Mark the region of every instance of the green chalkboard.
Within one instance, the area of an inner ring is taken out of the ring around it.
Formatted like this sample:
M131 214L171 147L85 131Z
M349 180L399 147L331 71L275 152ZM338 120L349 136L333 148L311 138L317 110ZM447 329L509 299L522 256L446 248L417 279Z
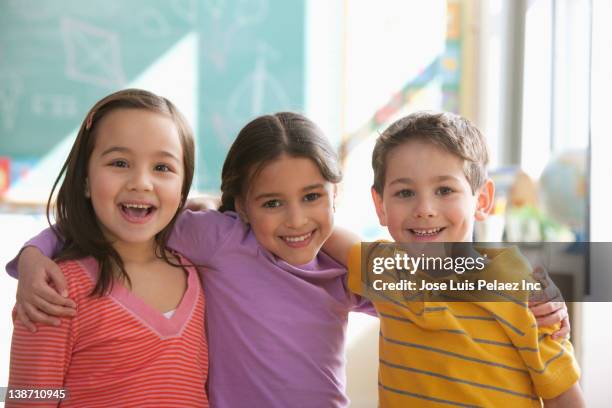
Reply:
M220 169L228 147L241 126L258 114L281 110L302 110L304 101L304 0L88 0L1 0L0 5L0 156L42 158L76 128L91 105L104 95L134 85L134 80L190 33L197 35L197 84L193 85L197 93L194 123L198 147L198 187L202 189L218 189ZM167 72L169 76L180 77L183 72Z
M202 32L199 51L201 71L199 90L200 102L199 130L206 142L201 144L199 163L201 186L218 186L221 166L227 150L239 129L251 119L261 114L285 110L303 111L304 102L304 83L305 5L303 0L237 0L233 1L211 0L203 3L205 10L202 14ZM207 142L212 136L213 142Z

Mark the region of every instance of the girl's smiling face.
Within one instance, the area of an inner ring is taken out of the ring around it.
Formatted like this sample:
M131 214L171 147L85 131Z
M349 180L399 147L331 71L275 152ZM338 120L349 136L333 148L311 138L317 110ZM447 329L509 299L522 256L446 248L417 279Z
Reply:
M267 250L292 265L303 265L313 260L333 230L333 207L336 191L335 185L324 178L316 164L311 159L300 157L292 157L284 154L264 166L252 179L247 190L236 202L237 211L245 222L249 223L259 243Z
M97 126L95 146L89 160L86 193L89 197L99 223L105 236L111 241L115 249L126 245L143 244L152 246L156 234L168 225L180 206L184 175L183 150L175 123L167 116L142 109L117 109L103 118Z

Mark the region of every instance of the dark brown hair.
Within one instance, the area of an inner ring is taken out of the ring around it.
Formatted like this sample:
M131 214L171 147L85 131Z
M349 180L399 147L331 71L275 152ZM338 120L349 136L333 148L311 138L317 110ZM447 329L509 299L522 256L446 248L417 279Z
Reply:
M194 171L194 143L191 128L183 116L169 100L144 90L134 89L126 89L107 96L99 101L91 108L82 124L68 157L54 183L47 205L47 219L51 225L50 218L53 194L63 177L57 196L55 207L56 226L52 227L57 236L64 244L62 249L56 256L57 260L77 259L88 256L95 258L99 265L99 276L91 295L101 296L111 291L114 278L123 279L131 284L120 256L105 237L99 225L91 202L85 195L88 165L96 140L96 125L111 112L120 109L140 109L162 114L172 119L178 131L183 151L184 177L181 194L183 203L168 225L155 236L157 257L173 265L166 254L167 242L172 228L190 189Z
M487 177L488 153L485 139L479 129L468 120L454 113L416 112L400 119L390 125L377 139L372 156L372 167L374 171L374 182L373 187L378 194L383 195L388 154L395 148L411 140L418 140L433 144L464 160L464 173L471 187L473 194L484 183Z
M222 169L222 202L219 211L235 211L235 200L246 192L245 188L264 166L284 154L294 157L301 157L311 159L316 165L325 179L333 183L341 182L342 176L337 156L333 148L319 127L309 119L297 113L281 112L270 115L261 116L253 120L242 128L229 150Z

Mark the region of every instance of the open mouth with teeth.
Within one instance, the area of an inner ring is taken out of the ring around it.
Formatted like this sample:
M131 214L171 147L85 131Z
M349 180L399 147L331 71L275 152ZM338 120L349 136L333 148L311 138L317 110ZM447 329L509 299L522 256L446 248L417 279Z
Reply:
M417 238L427 239L428 238L434 238L438 236L441 232L445 230L445 227L439 227L437 228L426 228L428 229L422 228L412 228L408 229L413 236Z
M119 207L123 215L130 221L135 222L139 222L146 221L150 216L156 209L156 207L152 205L148 204L128 203L120 203Z
M301 235L283 236L279 237L289 246L294 248L298 248L306 246L309 244L315 231L315 230L306 233Z

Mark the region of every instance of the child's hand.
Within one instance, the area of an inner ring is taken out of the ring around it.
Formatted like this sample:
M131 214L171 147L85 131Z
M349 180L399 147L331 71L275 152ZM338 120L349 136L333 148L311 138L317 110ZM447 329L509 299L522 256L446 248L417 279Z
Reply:
M67 297L67 283L59 267L50 259L45 256L35 247L28 247L22 251L19 257L18 266L19 279L17 291L17 305L16 309L17 317L30 331L35 332L36 328L35 323L41 323L49 325L60 325L60 320L55 316L75 316L76 304ZM54 284L53 288L50 283Z
M534 278L543 284L544 290L530 297L529 308L536 318L537 326L550 326L560 322L561 324L559 330L552 334L552 339L561 339L568 338L571 329L567 307L557 286L553 283L545 269L541 267L535 267L533 274Z
M552 339L561 339L568 338L570 333L571 328L569 318L567 307L564 302L558 302L550 301L545 303L539 303L529 302L529 307L536 318L537 326L549 326L560 322L561 324L559 330L552 334Z
M191 198L186 201L185 208L193 211L214 210L218 209L221 204L221 200L219 197L210 195L202 195L202 196Z

